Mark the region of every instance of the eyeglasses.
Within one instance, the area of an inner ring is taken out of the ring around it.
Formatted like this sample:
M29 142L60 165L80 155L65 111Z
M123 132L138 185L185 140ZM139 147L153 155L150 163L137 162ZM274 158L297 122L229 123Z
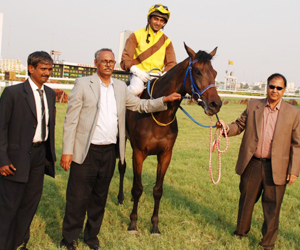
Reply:
M278 91L282 91L280 90L284 89L284 87L271 85L269 85L267 86L271 89L275 89L275 87Z
M107 61L109 60L101 60L100 63L104 65L113 65L117 62L116 61L112 60Z
M162 7L166 10L168 10L168 7L163 5L155 4L157 5L154 5L152 9L154 8L158 8Z

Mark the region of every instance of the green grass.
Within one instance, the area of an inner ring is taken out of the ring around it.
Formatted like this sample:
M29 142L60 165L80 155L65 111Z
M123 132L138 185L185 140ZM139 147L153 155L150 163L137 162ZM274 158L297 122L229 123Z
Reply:
M239 194L239 177L235 172L235 165L242 136L231 137L228 151L222 155L222 175L220 184L216 186L211 183L208 168L209 129L199 127L185 116L182 112L178 110L177 117L179 125L179 134L174 149L172 160L166 175L164 183L164 191L159 214L161 236L157 237L150 234L151 224L151 218L154 203L152 195L156 171L156 156L147 157L143 167L143 177L144 192L140 200L138 215L138 236L127 235L127 230L132 205L130 192L132 184L131 148L128 143L126 155L128 166L124 182L125 200L123 205L117 205L117 198L119 177L117 169L111 184L103 224L99 236L101 246L105 249L138 250L175 249L214 249L218 250L259 249L258 244L261 238L260 230L263 222L262 208L259 200L255 208L252 221L252 227L247 238L240 240L232 236L236 223ZM57 104L56 133L56 150L57 154L56 171L56 179L45 177L44 192L38 210L31 227L31 238L28 246L30 250L45 249L59 249L59 243L62 237L61 232L65 206L65 194L68 175L59 165L62 145L62 128L67 104ZM288 186L282 207L279 233L276 244L277 249L300 249L300 218L299 214L300 204L300 180L292 186ZM234 121L242 112L247 107L233 102L222 107L219 117L227 123ZM209 125L210 121L201 108L195 105L184 105L195 119L204 124ZM215 179L217 178L217 157L215 153L213 161L213 167ZM81 237L78 242L78 249L90 249L84 245ZM225 140L221 143L225 147Z

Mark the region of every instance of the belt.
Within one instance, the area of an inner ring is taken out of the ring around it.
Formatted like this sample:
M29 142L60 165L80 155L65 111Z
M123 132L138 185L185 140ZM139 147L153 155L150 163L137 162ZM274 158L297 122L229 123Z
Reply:
M103 144L105 145L101 144L97 145L99 144L92 144L91 142L90 146L96 148L107 148L114 147L117 145L112 143L113 144Z
M32 146L34 147L38 147L42 145L44 142L45 141L41 141L37 142L32 142Z
M258 158L254 156L252 157L257 160L263 162L267 162L272 160L269 158Z

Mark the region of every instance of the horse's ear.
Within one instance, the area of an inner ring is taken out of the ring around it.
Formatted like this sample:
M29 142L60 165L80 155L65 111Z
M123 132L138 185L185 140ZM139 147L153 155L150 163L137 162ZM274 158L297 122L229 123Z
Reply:
M217 46L211 53L210 51L210 55L213 57L214 57L217 51L217 47L218 48Z
M196 53L184 43L184 44L186 51L191 59L193 60L195 57Z

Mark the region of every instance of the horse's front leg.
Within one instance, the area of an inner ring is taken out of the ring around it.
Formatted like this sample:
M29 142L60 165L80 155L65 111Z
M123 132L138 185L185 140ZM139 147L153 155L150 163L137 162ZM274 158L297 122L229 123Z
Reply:
M153 214L151 219L152 223L152 228L151 233L156 234L160 234L160 232L158 226L159 219L158 217L160 201L163 193L163 185L164 177L170 163L171 158L172 154L172 150L169 151L164 153L157 156L158 163L157 172L156 183L153 189L154 205L154 209Z
M119 190L118 196L117 199L118 197L118 202L119 204L123 204L124 198L124 193L123 189L124 183L124 178L126 170L126 163L125 159L123 164L122 165L121 160L119 160L118 164L118 168L120 177Z
M143 192L143 188L141 176L142 172L142 166L143 162L146 157L147 156L143 156L143 153L139 151L133 149L133 154L132 158L133 164L133 168L134 176L132 190L131 190L133 201L134 202L132 211L130 215L130 219L131 221L128 230L131 233L137 233L137 221L138 217L137 213L139 200Z

